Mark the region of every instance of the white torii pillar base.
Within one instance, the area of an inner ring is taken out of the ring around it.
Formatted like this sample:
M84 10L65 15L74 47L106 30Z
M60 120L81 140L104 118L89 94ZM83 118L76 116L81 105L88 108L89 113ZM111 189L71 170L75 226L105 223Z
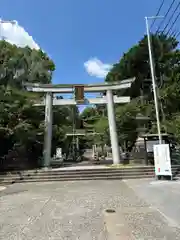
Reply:
M113 95L112 90L108 90L106 91L107 103L107 109L108 115L109 127L111 143L112 151L113 164L119 164L120 162L120 154L118 140L117 134L116 123L114 107Z

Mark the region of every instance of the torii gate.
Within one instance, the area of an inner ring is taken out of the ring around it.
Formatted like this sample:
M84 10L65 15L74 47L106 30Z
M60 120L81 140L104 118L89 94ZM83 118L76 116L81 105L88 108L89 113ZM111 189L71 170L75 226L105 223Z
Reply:
M110 137L112 150L113 164L117 164L120 163L120 155L117 134L115 115L114 107L114 103L120 103L122 104L130 102L130 96L123 96L119 97L115 95L113 97L113 91L115 91L130 88L132 84L135 80L135 78L127 79L119 82L105 83L89 85L77 84L59 84L61 85L49 84L25 83L24 85L28 91L35 92L44 93L46 94L45 98L42 102L34 104L34 106L45 106L45 126L44 149L43 153L44 159L44 167L49 167L51 159L51 151L52 129L52 105L75 105L84 104L82 105L89 104L107 104L108 119L109 125ZM80 94L79 100L78 98L71 99L60 99L54 98L53 94L66 94L71 93ZM102 93L106 92L105 96L100 97L96 98L84 98L84 92L89 93Z

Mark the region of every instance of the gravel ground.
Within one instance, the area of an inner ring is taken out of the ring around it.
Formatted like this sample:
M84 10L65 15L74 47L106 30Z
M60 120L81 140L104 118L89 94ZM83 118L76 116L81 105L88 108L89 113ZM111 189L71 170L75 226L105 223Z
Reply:
M131 180L125 181L128 186L135 191L136 195L137 195L151 205L152 209L153 208L163 216L171 226L180 226L180 200L179 202L180 196L180 181L160 181L144 179L142 180Z
M166 217L161 214L145 197L139 194L137 180L136 183L120 181L86 181L68 182L15 184L0 192L0 239L5 240L62 240L106 240L107 236L104 224L104 211L107 209L115 209L117 214L119 214L119 225L123 223L131 237L126 239L144 240L157 239L180 239L180 231L176 223L173 225L168 222ZM110 231L114 231L113 226ZM120 236L116 239L121 239ZM143 183L140 181L140 185Z

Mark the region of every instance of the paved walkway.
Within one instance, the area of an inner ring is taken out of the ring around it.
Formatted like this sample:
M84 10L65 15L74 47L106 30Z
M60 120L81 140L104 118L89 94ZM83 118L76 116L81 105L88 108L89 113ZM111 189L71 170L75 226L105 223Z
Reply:
M180 181L163 181L149 180L145 179L143 180L131 180L125 181L128 185L130 187L136 192L136 194L150 204L152 208L154 208L161 215L165 218L169 226L175 227L179 226L180 228Z
M150 183L152 182L137 180L132 181L130 180L126 182L122 181L87 181L25 184L15 184L0 192L0 239L5 240L73 240L106 240L108 235L110 240L115 239L155 240L162 239L173 240L180 239L180 219L176 215L170 216L155 204L163 204L160 195L164 188L159 186L157 191L155 185ZM179 199L172 200L180 195L175 191L180 189L180 184L177 184L172 197L169 193L170 197L166 204L165 209L170 207L176 209ZM116 218L113 218L113 213L108 214L104 214L106 209L115 209ZM174 201L177 205L171 205L170 200ZM172 188L173 184L169 185L168 192ZM114 232L117 231L119 235L115 237ZM144 190L148 185L150 190ZM154 192L157 196L153 197ZM155 197L156 201L152 202Z

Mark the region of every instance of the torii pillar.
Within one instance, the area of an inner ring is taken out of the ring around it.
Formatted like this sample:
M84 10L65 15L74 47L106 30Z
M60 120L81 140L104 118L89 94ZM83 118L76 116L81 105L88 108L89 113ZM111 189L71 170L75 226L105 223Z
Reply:
M44 160L43 163L43 167L48 168L50 164L51 157L51 153L52 137L52 117L53 113L52 109L53 99L53 94L51 92L47 92L46 94L45 103L45 122L44 139L44 145L43 156Z
M115 112L114 107L114 102L112 90L108 90L106 91L107 105L107 109L109 125L110 138L111 142L112 154L113 160L113 164L119 164L120 162L120 154L118 140L116 124Z

